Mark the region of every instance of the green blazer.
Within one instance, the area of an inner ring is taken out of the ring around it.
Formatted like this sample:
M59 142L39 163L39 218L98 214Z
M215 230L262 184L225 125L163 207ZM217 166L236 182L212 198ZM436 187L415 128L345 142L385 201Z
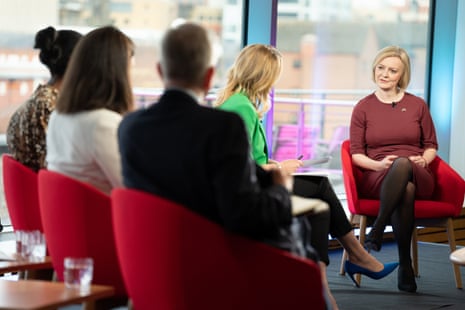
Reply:
M268 149L265 132L261 121L258 116L255 108L252 103L244 93L236 93L230 97L220 106L217 108L227 111L237 113L244 121L251 147L251 156L259 166L268 163Z

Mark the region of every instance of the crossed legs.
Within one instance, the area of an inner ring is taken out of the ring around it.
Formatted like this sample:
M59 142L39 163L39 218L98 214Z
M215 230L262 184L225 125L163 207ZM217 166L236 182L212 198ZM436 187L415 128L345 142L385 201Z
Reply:
M384 230L387 223L390 222L397 242L399 257L398 286L399 290L413 292L417 291L411 259L410 247L414 225L414 210L415 188L413 181L413 172L411 160L402 157L395 160L383 181L380 194L380 209L372 229L366 239L365 245L368 249L378 251L381 249Z

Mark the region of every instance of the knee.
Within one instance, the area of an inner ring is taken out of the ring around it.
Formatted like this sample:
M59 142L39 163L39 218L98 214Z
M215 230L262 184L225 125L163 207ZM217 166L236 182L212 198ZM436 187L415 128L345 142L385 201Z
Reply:
M311 223L312 227L315 226L329 227L330 219L330 214L329 210L327 210L314 214L309 214L307 217L308 221Z
M408 158L404 157L400 157L396 159L395 159L392 165L391 169L398 171L403 171L408 174L410 174L412 171L412 163Z
M408 201L412 201L413 202L415 198L415 194L416 188L414 183L412 182L408 182L406 188L404 195L404 196Z
M407 157L397 157L393 162L393 167L399 167L397 168L405 167L409 167L411 166L411 162L410 161Z

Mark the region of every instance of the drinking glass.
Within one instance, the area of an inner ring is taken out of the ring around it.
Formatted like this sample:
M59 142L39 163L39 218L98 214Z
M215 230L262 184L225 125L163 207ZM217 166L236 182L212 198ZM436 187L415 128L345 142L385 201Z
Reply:
M70 257L66 257L64 260L64 280L66 287L75 289L79 289L81 293L86 293L90 291L90 286L93 276L93 259L88 257L84 258Z

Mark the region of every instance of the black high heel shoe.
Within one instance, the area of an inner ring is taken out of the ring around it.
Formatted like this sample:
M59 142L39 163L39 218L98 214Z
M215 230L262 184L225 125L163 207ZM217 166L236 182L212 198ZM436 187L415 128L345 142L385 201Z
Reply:
M395 270L399 264L395 262L384 264L384 268L381 271L377 272L372 271L355 264L351 263L348 259L345 262L345 271L357 287L360 287L359 283L355 280L354 275L358 273L369 277L370 278L377 280L385 277Z
M416 292L417 288L415 277L413 270L413 269L410 265L408 266L400 266L398 272L398 289L401 291L412 293Z
M364 244L368 252L372 250L378 252L381 250L382 246L384 229L382 231L374 227L373 227L370 232L366 237Z

